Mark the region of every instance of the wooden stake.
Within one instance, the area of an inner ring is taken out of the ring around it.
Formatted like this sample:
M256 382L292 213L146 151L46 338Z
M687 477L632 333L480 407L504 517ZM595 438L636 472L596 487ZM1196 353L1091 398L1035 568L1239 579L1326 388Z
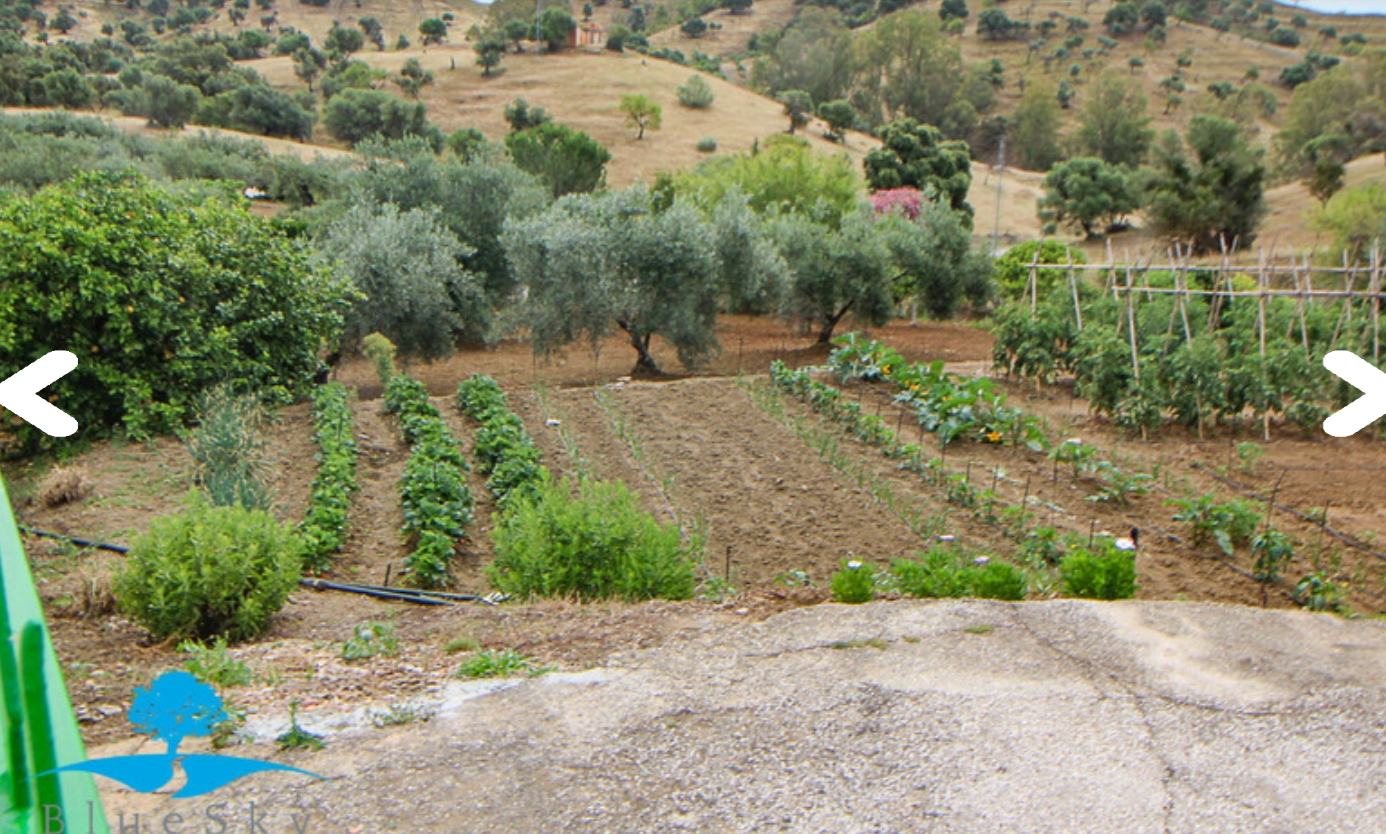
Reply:
M1076 325L1077 332L1082 333L1083 327L1082 314L1073 260L1071 255L1071 251L1066 245L1065 249L1068 266L1069 279L1074 305Z

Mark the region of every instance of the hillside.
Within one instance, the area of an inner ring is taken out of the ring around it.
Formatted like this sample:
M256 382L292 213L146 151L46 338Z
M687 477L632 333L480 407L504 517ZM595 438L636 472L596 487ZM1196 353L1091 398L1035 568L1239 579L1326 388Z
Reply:
M717 140L719 153L748 151L756 141L784 131L788 125L779 104L716 77L707 78L717 97L711 108L698 111L680 106L675 91L695 73L689 68L631 53L568 51L558 55L512 54L505 57L504 70L487 79L482 76L469 45L450 44L430 49L380 53L368 51L357 56L374 66L396 74L406 59L415 58L436 77L436 84L424 88L420 97L428 106L430 119L448 132L465 127L476 127L494 141L500 141L508 130L502 110L517 97L548 110L556 120L587 132L613 152L607 182L618 188L638 180L651 182L657 172L685 169L706 156L696 151L695 142L708 135ZM641 92L663 106L663 127L638 140L618 108L621 95ZM276 87L290 90L307 89L294 74L291 59L282 57L246 62ZM863 134L851 134L845 150L858 158L878 142ZM841 153L844 147L821 138L822 128L813 126L803 132L822 152ZM320 139L330 139L320 130Z

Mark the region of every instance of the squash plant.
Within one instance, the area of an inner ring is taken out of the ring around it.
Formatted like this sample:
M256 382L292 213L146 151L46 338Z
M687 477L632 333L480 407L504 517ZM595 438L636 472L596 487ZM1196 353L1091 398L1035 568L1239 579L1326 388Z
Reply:
M347 537L349 508L352 495L360 488L356 480L357 446L354 435L354 420L349 406L347 389L341 383L331 383L318 387L314 396L314 417L318 470L312 485L308 510L296 531L304 543L305 570L319 573L327 568L330 556L341 548Z

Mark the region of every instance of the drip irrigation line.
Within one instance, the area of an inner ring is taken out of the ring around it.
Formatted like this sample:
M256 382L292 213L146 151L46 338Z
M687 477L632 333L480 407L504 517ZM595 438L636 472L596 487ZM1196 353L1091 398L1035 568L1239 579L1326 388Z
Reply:
M24 525L17 525L19 530L24 534L64 541L84 547L88 547L123 554L128 553L130 549L124 546L102 543L51 532L43 531Z
M1341 532L1314 518L1292 507L1274 502L1271 507L1285 512L1320 529L1326 534L1345 544L1386 562L1386 555L1374 550L1351 535ZM1263 503L1267 502L1266 497L1229 479L1222 476L1198 462L1192 462L1190 466L1246 496Z
M403 592L399 589L391 589L359 587L334 583L318 579L305 578L300 580L299 585L318 591L337 591L361 594L375 598L388 600L412 602L417 604L446 606L456 604L449 600Z

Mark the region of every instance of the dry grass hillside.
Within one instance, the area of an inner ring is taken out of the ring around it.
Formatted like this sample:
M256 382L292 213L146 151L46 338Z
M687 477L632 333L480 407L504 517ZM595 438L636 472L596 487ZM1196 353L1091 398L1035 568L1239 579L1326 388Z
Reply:
M680 106L675 91L695 73L688 68L634 54L569 50L558 55L508 54L502 71L486 79L474 65L475 57L469 46L451 44L424 50L362 54L358 57L377 67L396 74L406 59L417 58L436 78L435 84L424 88L420 98L428 105L430 118L447 132L464 127L477 127L492 140L501 141L508 129L503 114L504 106L520 97L549 111L556 120L587 132L613 152L607 182L617 188L639 180L651 182L657 172L686 169L706 157L694 148L700 137L715 137L720 153L748 151L756 141L784 131L788 124L778 103L717 78L707 77L717 97L712 107L701 111ZM663 126L638 140L618 108L622 94L642 93L663 106ZM248 62L274 86L288 90L304 88L287 57ZM803 133L824 153L843 153L844 147L821 138L822 126L812 125ZM877 141L863 134L851 134L844 150L858 159Z

